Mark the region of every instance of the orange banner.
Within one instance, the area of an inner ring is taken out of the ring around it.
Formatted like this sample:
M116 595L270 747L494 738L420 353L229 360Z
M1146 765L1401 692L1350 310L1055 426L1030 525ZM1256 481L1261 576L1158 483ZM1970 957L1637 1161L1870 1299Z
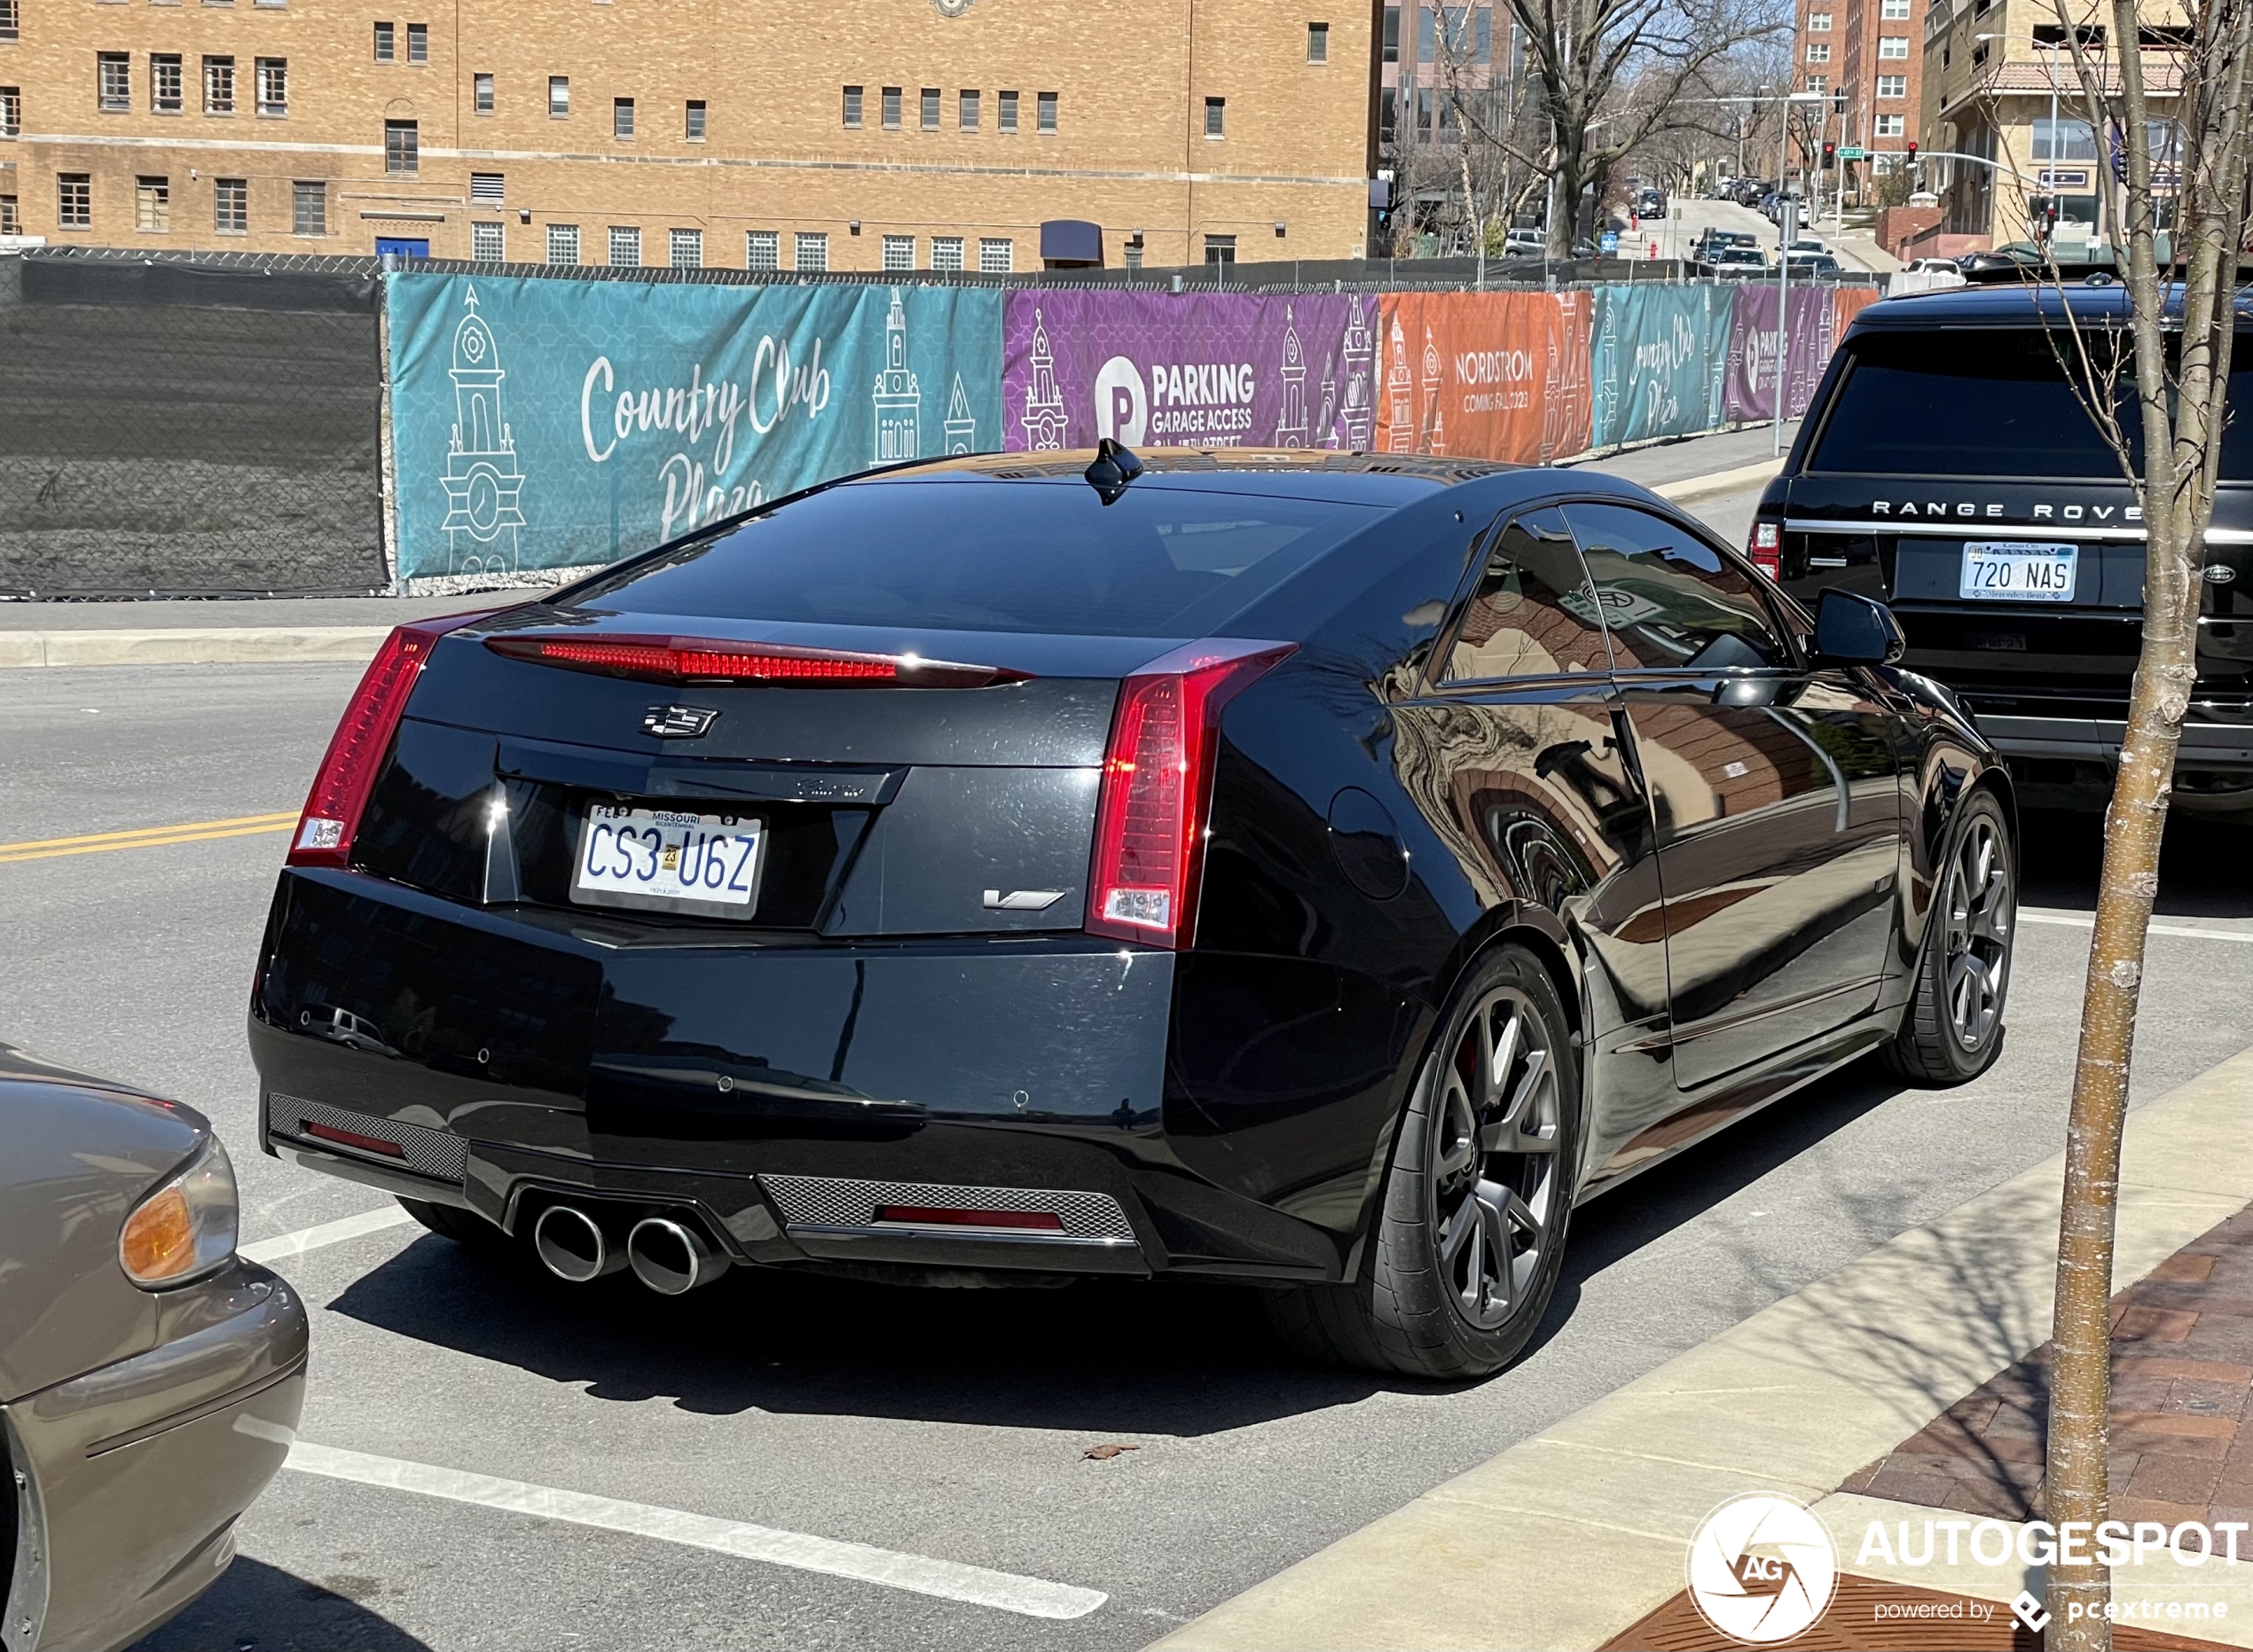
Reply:
M1873 287L1841 286L1833 289L1834 317L1833 341L1843 340L1849 323L1860 310L1879 299L1882 294Z
M1531 464L1583 452L1591 442L1591 402L1589 375L1592 297L1586 292L1475 294L1404 293L1382 295L1377 445L1384 450L1455 455Z

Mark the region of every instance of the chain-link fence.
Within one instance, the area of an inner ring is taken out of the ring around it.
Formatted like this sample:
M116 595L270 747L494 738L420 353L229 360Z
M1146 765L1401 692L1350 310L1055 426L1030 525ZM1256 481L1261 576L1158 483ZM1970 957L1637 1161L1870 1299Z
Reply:
M388 587L381 541L377 280L373 260L183 260L36 254L0 260L0 598L354 593Z

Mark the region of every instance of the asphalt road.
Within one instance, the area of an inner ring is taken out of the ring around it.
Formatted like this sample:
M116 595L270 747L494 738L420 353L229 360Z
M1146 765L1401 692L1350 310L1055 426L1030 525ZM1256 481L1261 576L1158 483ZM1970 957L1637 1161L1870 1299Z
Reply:
M2057 1148L2074 1044L2098 839L2093 819L2029 820L2028 894L2005 1056L1981 1082L1951 1093L1900 1090L1867 1067L1839 1076L1587 1208L1577 1220L1563 1289L1534 1353L1501 1378L1452 1390L1299 1366L1270 1342L1243 1294L1221 1287L1105 1284L1052 1292L925 1292L734 1275L682 1301L659 1300L623 1279L577 1290L405 1226L370 1233L281 1264L312 1307L315 1364L302 1437L323 1447L600 1497L591 1526L495 1507L490 1484L439 1476L448 1498L287 1470L243 1522L240 1559L204 1601L145 1643L146 1648L1134 1648ZM248 1241L382 1208L372 1193L291 1169L258 1153L242 1022L256 944L284 836L270 832L0 864L9 943L0 956L0 1038L181 1098L209 1114L237 1153ZM355 672L325 666L0 671L0 844L294 810ZM2162 927L2153 943L2133 1085L2147 1100L2253 1040L2253 912L2241 833L2184 827L2171 839ZM1084 1616L1052 1619L631 1534L631 1504L867 1546L1104 1593ZM1716 520L1749 511L1749 497L1699 506ZM1083 1453L1104 1443L1137 1447L1102 1461Z

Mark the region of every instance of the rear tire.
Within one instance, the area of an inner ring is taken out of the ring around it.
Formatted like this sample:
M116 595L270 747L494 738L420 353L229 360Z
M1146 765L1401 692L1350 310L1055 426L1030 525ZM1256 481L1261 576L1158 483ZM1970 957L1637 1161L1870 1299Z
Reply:
M1306 1355L1383 1372L1441 1381L1484 1377L1504 1367L1520 1353L1544 1316L1558 1280L1576 1178L1582 1125L1580 1066L1561 1000L1545 967L1524 949L1505 945L1481 960L1451 996L1437 1037L1417 1077L1382 1192L1375 1240L1359 1280L1268 1293L1268 1314L1284 1341Z
M1991 793L1979 790L1966 801L1950 834L1938 872L1935 898L1917 970L1915 988L1894 1040L1881 1052L1886 1067L1901 1078L1935 1088L1962 1084L1987 1070L1999 1053L2013 954L2017 888L2014 849L2002 808Z
M397 1202L415 1221L431 1232L470 1248L494 1248L505 1242L506 1237L498 1226L472 1212L457 1207L399 1197Z

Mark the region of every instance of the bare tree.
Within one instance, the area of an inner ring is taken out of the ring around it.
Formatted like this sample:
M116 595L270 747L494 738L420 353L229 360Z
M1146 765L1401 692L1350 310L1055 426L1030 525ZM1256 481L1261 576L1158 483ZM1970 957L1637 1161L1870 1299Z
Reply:
M2076 317L2053 258L2042 302L2069 378L2139 497L2147 536L2141 643L2116 785L2109 809L2069 1116L2057 1273L2045 1485L2049 1522L2090 1531L2107 1516L2111 1290L2119 1166L2134 1026L2177 748L2194 685L2204 544L2217 487L2235 331L2247 315L2235 291L2247 226L2248 56L2253 53L2253 0L2186 0L2186 29L2171 16L2146 36L2134 0L2111 0L2108 45L2062 0L2053 0L2094 134L2117 133L2126 261L2125 342ZM2062 1553L2049 1569L2050 1648L2109 1652L2109 1574L2087 1545L2088 1562L2069 1564ZM2180 156L2169 270L2162 270L2145 43L2161 43L2154 59L2178 85L2172 149Z

